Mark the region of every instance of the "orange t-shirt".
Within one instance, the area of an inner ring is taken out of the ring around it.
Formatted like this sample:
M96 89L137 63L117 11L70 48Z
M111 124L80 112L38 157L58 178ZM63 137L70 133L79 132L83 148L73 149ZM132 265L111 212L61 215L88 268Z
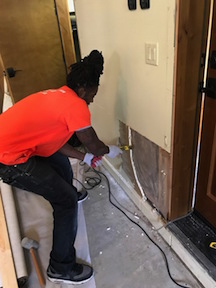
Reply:
M47 157L51 155L61 148L69 139L76 130L91 126L90 113L87 105L85 101L78 97L76 93L67 86L64 86L58 89L42 91L31 95L18 102L6 111L0 115L0 163L12 165L26 162L30 157L35 155Z

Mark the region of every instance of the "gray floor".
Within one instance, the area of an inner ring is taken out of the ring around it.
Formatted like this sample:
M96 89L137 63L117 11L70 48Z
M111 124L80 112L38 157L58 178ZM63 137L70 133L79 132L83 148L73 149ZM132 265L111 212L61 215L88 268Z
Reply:
M119 211L109 202L108 183L104 180L95 188L89 191L89 198L83 204L79 204L79 222L78 235L76 240L77 256L82 259L93 265L95 273L93 279L85 284L77 286L81 288L170 288L178 287L170 279L168 275L163 257L160 252L145 235L142 230L132 223ZM19 189L15 189L15 196L18 208L18 213L20 220L22 237L27 237L35 239L40 243L40 247L37 252L40 266L45 279L46 277L46 268L48 264L49 256L52 240L52 211L48 202L39 196ZM102 170L108 177L113 195L118 199L119 204L127 208L131 213L127 211L127 215L140 224L147 232L154 241L163 249L167 256L172 276L181 284L193 288L200 288L202 287L186 268L178 258L170 249L148 222L129 199L123 190L119 187L111 176L103 169ZM30 254L25 251L26 260L29 277L29 281L28 288L40 288ZM63 284L61 285L54 284L46 280L46 288L71 288L76 286ZM85 173L89 176L93 177L96 175L91 173Z
M145 235L141 229L131 222L109 202L107 181L105 179L99 186L89 191L89 198L83 205L87 228L88 239L90 250L91 261L95 271L95 279L97 288L110 288L114 287L123 288L170 288L179 287L170 280L168 275L163 257L161 253L158 249ZM203 287L191 274L179 259L170 249L141 213L133 204L124 192L110 175L104 170L109 179L112 194L117 198L118 202L127 209L125 211L129 217L141 225L149 235L164 251L168 259L171 274L175 280L182 285L193 288ZM112 202L116 203L114 198ZM94 176L91 172L90 175Z

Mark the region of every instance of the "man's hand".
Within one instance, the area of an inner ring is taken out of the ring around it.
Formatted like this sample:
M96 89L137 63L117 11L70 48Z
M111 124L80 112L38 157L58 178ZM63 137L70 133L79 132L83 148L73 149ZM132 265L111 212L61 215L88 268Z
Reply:
M102 163L102 158L100 155L99 157L95 156L94 155L90 153L86 153L84 158L83 161L85 163L89 166L93 168L95 168L101 165Z
M120 154L124 153L123 152L119 147L114 145L110 145L109 148L109 152L110 153L106 154L109 158L114 158Z
M100 156L94 156L91 162L91 167L93 168L97 168L95 167L101 166L102 162L102 157Z

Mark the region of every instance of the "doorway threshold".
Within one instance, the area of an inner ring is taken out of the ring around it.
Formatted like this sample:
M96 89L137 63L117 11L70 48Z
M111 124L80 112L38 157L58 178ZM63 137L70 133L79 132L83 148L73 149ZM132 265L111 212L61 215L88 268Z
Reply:
M203 267L214 280L216 280L216 231L205 223L194 211L187 216L174 222L166 226L176 237L189 252Z

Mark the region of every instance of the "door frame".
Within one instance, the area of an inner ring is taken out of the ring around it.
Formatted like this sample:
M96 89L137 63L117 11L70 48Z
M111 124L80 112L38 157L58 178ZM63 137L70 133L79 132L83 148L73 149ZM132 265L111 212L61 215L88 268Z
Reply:
M175 45L175 61L173 117L173 121L171 157L171 169L172 173L171 182L171 191L169 215L169 221L185 215L192 210L192 202L197 148L199 125L199 118L201 106L201 93L199 93L199 83L203 80L204 69L200 68L201 64L201 56L206 47L206 38L209 19L210 3L211 0L200 0L197 6L197 0L176 0L176 22Z
M75 47L73 38L73 34L69 15L69 9L68 0L55 0L56 7L57 13L57 17L59 25L60 32L64 57L64 58L67 71L68 73L70 69L69 70L70 65L76 62L76 58Z
M3 107L4 89L4 70L2 58L0 53L0 113L2 113Z

